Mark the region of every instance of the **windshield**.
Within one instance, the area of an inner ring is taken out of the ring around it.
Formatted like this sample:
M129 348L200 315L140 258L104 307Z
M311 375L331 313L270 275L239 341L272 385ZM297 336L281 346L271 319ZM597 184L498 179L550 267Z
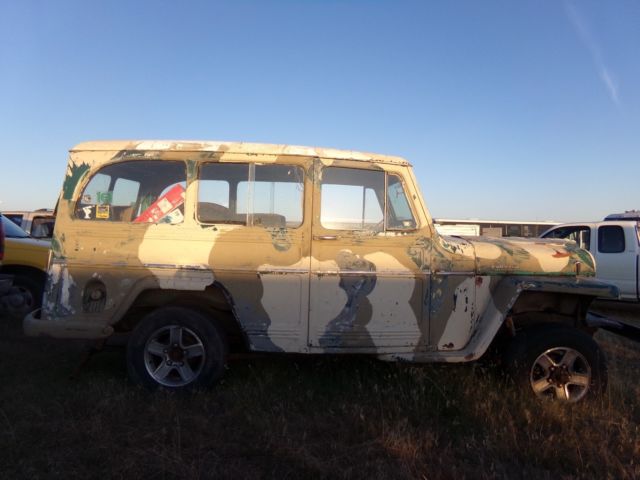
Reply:
M28 238L29 236L27 233L10 220L3 215L1 215L2 223L4 228L5 236L8 238Z

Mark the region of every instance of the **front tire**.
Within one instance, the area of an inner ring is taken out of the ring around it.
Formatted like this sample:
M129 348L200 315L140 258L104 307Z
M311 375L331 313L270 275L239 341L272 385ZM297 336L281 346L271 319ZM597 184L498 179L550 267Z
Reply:
M505 367L508 374L516 384L542 398L547 398L567 403L574 403L587 398L599 396L605 389L607 384L607 367L605 354L591 336L575 328L557 324L547 324L533 327L518 332L505 353Z
M13 278L13 283L12 292L21 296L23 303L18 307L10 307L10 314L16 318L22 319L28 314L41 306L45 280L44 274L38 275L32 275L16 274Z
M136 327L129 340L127 348L127 367L129 376L134 383L140 384L150 389L184 390L207 387L219 380L223 374L227 351L225 338L212 321L196 311L180 307L165 307L149 313Z

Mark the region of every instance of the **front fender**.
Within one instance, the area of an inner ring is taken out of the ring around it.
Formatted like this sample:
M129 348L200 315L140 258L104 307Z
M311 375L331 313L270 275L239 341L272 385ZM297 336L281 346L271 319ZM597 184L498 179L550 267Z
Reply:
M617 287L600 281L566 276L528 276L512 275L510 276L486 276L476 277L476 296L474 304L477 309L474 316L470 317L470 325L455 325L454 328L459 330L470 329L468 340L463 347L454 351L443 350L438 339L435 339L436 350L413 354L410 360L418 362L444 361L449 362L463 362L476 360L485 353L520 296L524 292L537 292L586 297L590 299L598 297L617 298L619 293ZM401 354L396 358L403 358Z

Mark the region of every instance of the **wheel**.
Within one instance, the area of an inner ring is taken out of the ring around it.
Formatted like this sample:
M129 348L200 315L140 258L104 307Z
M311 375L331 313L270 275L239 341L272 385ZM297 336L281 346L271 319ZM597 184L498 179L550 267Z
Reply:
M30 276L19 274L13 276L13 281L12 294L18 294L22 299L22 303L18 306L11 306L9 310L12 316L22 319L29 313L41 306L42 299L44 288L45 278L43 274L40 278L36 278L38 275Z
M597 396L605 390L607 382L606 356L591 336L575 328L557 324L547 324L529 328L519 332L509 345L504 357L506 370L515 383L532 392L537 396L549 398L564 402L574 403L589 397Z
M226 341L223 335L211 320L192 310L180 307L165 307L152 312L142 319L133 332L128 342L127 351L127 365L128 373L132 381L151 389L162 388L173 390L184 390L213 385L223 374L227 352Z

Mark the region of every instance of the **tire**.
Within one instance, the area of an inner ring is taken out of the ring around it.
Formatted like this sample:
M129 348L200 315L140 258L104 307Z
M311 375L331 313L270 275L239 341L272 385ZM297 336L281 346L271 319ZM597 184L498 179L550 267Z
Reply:
M504 363L507 373L517 385L541 398L548 398L567 403L574 403L585 399L597 397L603 393L607 384L607 366L605 354L591 336L578 329L558 324L547 324L531 327L517 333L505 352Z
M223 376L227 352L226 339L212 321L199 313L189 309L180 307L165 307L147 314L136 327L128 341L127 350L127 368L130 379L134 382L152 390L160 388L178 391L207 387L213 384Z
M30 276L18 274L13 276L13 282L12 293L21 295L24 302L20 307L10 307L10 313L13 317L21 319L34 310L41 306L44 289L45 275L36 275Z

